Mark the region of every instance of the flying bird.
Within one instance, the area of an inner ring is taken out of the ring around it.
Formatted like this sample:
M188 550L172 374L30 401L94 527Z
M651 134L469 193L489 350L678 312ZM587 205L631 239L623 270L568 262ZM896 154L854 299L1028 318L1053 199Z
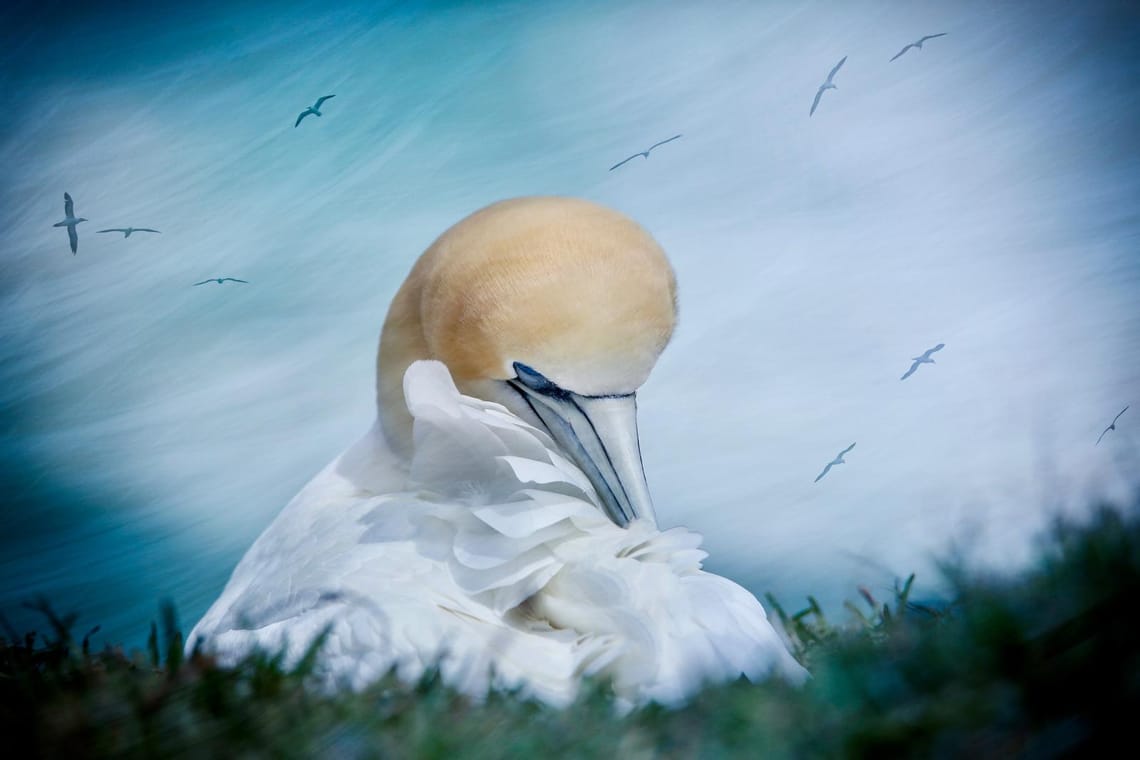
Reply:
M708 683L781 677L800 684L806 677L752 594L728 579L701 569L700 536L677 526L663 532L657 525L638 445L635 397L673 331L676 314L674 273L661 247L634 221L605 207L575 198L531 197L498 202L454 224L424 252L393 299L382 330L376 365L377 405L370 430L306 485L248 550L220 596L186 639L189 652L199 644L227 664L257 649L287 652L292 663L322 635L318 656L331 684L362 689L391 672L412 683L434 664L443 683L474 697L504 686L558 706L572 703L584 675L605 678L626 704L679 704Z
M844 56L833 68L828 75L827 79L819 88L816 94L808 116L813 115L819 104L821 97L825 90L832 89L837 89L837 87L833 82L833 78L846 61L848 56Z
M1098 445L1106 434L1110 431L1114 431L1116 428L1116 422L1130 406L1126 406L1120 413L1118 413L1112 422L1100 435L1097 440L1096 445Z
M942 349L946 345L940 342L938 345L925 351L921 356L913 358L913 364L899 380L905 380L914 373L921 364L929 363L934 364L935 360L931 358L932 354Z
M314 105L309 107L300 113L295 122L295 129L305 117L311 114L318 117L322 116L320 109L322 104L327 100L336 96L334 95L326 95L317 99Z
M197 286L213 282L219 284L229 281L248 284L248 281L230 277L226 277L222 278L210 278L200 282L194 283L194 286Z
M852 450L857 445L853 442L850 446L840 452L832 461L827 464L821 473L817 476L813 482L819 482L830 471L833 466L845 463L844 455Z
M937 38L942 36L946 36L947 33L939 33L937 34L924 36L916 42L907 45L894 56L890 59L891 63L912 48L916 48L921 50L924 42L931 39Z
M77 253L78 238L76 228L77 224L88 220L84 218L76 218L74 215L74 204L70 195L66 192L64 193L65 207L65 219L53 225L55 227L67 227L70 246L73 255Z
M123 233L124 238L129 238L133 232L161 233L157 230L149 228L137 228L129 227L127 228L111 228L97 231L98 233L119 232Z
M679 134L672 137L654 144L645 150L634 154L616 164L608 170L612 171L636 157L641 156L648 159L650 153L654 148L680 138L684 135Z

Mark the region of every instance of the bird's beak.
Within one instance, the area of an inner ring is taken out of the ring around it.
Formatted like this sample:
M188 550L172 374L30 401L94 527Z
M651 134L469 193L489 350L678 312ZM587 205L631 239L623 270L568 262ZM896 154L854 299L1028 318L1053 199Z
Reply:
M640 451L636 418L636 394L608 396L584 396L555 387L535 389L520 381L510 380L510 385L520 392L560 446L569 454L589 478L602 502L603 511L617 526L626 527L635 519L647 519L656 527L656 519L644 472Z

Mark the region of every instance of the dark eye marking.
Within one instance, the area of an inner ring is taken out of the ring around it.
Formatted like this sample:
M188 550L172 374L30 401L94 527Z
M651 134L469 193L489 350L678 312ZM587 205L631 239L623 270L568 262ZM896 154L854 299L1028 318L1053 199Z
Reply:
M520 383L531 390L545 395L558 397L569 394L536 370L520 362L514 362L513 367Z
M574 397L590 399L611 398L620 398L634 394L598 394L594 395L578 394L566 390L547 378L543 374L529 366L519 362L513 362L513 367L516 372L517 380L521 385L534 392L550 397L568 400ZM513 383L516 381L507 381Z

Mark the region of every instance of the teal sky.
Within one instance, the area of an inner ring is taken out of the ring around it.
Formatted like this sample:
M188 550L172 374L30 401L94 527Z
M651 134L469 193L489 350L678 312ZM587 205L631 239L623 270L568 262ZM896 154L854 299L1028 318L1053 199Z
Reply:
M681 326L639 398L645 465L661 522L703 532L712 569L792 600L810 592L831 603L914 570L933 580L930 559L954 545L997 567L1023 562L1051 510L1079 510L1094 496L1124 494L1140 457L1140 102L1140 16L1129 3L764 3L740 2L440 3L119 5L113 10L44 5L4 13L0 75L9 106L0 134L0 441L5 502L0 540L0 609L21 628L32 619L19 603L41 592L117 641L140 643L162 597L176 601L188 627L218 593L240 555L292 494L372 423L374 350L388 302L416 257L443 229L477 208L505 197L539 193L578 195L614 206L643 223L667 249L679 277ZM75 257L58 222L66 190L87 222ZM849 58L813 117L807 115L816 87L844 54ZM899 383L912 357L941 341L938 363ZM610 173L617 160L678 132L685 137ZM161 236L121 238L93 231L125 225L157 227ZM821 466L854 440L848 463L814 485ZM323 116L292 127L298 111L330 92ZM890 63L902 45L936 31L948 34ZM249 279L250 286L191 287L218 275ZM1099 447L1095 437L1126 403L1133 407Z

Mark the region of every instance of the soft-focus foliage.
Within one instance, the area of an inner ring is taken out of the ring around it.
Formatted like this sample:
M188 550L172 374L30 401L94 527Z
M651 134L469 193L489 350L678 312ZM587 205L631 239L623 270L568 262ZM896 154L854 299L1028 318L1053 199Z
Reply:
M59 618L43 603L51 630L44 640L10 631L0 650L0 729L10 746L29 747L46 756L166 756L509 757L513 756L644 757L1029 756L1102 755L1124 736L1140 702L1140 660L1130 614L1140 600L1140 522L1135 502L1128 512L1103 507L1088 524L1058 523L1043 546L1032 569L1015 578L990 578L949 563L944 571L955 594L951 603L921 604L910 597L912 579L899 582L893 599L883 601L861 588L847 625L832 625L812 600L803 611L788 615L772 598L768 602L816 677L800 690L777 683L736 683L708 688L683 709L650 707L619 717L603 683L591 684L577 703L563 712L498 693L479 704L454 694L432 677L412 687L387 680L361 694L323 695L306 684L316 658L308 656L294 671L285 671L275 657L259 655L232 669L220 668L201 654L182 661L182 644L172 608L164 609L162 624L152 628L148 653L90 652L87 638L73 639L74 618Z

